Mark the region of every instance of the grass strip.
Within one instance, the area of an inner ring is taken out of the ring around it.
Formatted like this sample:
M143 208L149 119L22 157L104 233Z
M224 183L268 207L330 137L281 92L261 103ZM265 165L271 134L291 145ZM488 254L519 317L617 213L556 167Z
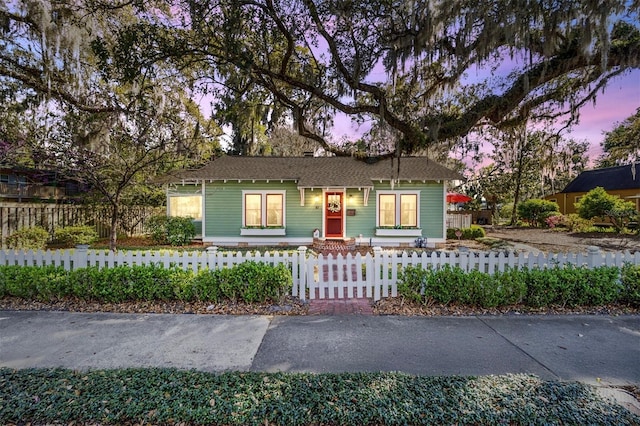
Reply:
M17 370L2 368L0 372L0 423L63 423L138 424L285 425L329 425L352 424L370 425L473 424L554 424L627 425L640 424L640 418L613 402L600 397L593 387L578 383L547 381L528 375L515 375L472 377L432 377L414 376L401 373L353 373L331 374L287 373L252 373L232 372L219 374L171 369L131 369L76 371L61 369L29 369Z

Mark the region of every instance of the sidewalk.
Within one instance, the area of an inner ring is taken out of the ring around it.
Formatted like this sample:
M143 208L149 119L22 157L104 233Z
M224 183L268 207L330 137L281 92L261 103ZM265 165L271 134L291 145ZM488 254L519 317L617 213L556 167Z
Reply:
M209 371L235 370L309 372L398 371L422 375L480 375L518 373L531 373L545 379L574 380L595 384L623 385L640 384L640 316L538 316L416 317L349 315L327 316L242 316L36 312L0 311L0 367L24 368L33 367L61 367L77 369L131 367L171 367Z

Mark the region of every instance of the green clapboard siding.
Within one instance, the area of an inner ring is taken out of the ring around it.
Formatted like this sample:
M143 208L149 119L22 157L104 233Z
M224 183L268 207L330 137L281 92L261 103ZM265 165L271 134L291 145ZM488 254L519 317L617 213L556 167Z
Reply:
M353 189L348 189L346 195L347 209L355 210L355 216L346 216L346 236L358 238L360 234L364 237L368 238L374 235L375 228L376 214L375 198L373 198L374 191L370 191L368 206L364 206L364 191Z
M420 190L420 217L419 222L422 229L422 236L430 238L443 238L444 214L443 183L429 182L424 183L420 182L401 182L400 184L396 184L393 189L400 191L406 190L411 191L416 190ZM374 234L375 230L377 190L391 190L391 186L387 181L382 184L376 184L369 197L369 206L373 209L371 223L375 224L371 228L369 232Z
M285 190L285 216L286 237L311 237L314 228L321 228L322 208L316 209L314 199L318 198L318 207L321 206L322 190L305 190L305 206L300 206L300 194L295 182L256 182L244 181L240 183L236 181L226 183L218 182L207 184L205 191L206 195L205 208L206 219L205 223L206 229L206 236L240 236L240 230L242 226L242 191L267 191L271 190L276 191Z
M265 182L236 181L225 183L221 182L207 183L205 190L205 224L207 237L226 236L239 236L242 225L242 190L252 191L286 190L286 238L309 238L315 228L322 229L322 211L323 194L321 189L305 189L305 205L300 207L300 194L295 182ZM423 230L423 236L441 239L444 219L443 212L443 183L405 183L394 186L398 190L420 190L420 223ZM348 189L346 193L346 209L356 210L354 216L346 216L346 237L357 237L361 234L365 237L374 236L376 223L376 190L391 190L390 185L386 184L376 185L375 189L370 191L368 206L363 205L364 190Z

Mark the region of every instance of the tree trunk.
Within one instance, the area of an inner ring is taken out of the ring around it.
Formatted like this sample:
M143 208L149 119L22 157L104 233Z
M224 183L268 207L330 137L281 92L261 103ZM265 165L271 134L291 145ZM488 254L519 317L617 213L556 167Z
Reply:
M518 156L517 167L515 173L515 186L514 195L513 208L511 216L510 226L513 226L517 224L517 207L519 200L520 196L521 182L522 178L523 158L524 156L521 148L518 152Z
M111 216L111 225L109 241L109 247L110 251L116 252L117 250L116 243L117 245L117 227L119 212L119 208L117 202L112 203Z

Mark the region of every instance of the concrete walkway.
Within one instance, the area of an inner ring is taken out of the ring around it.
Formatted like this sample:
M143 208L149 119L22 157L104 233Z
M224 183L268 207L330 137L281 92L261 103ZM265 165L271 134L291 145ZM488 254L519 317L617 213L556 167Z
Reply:
M79 369L130 367L171 367L209 371L225 370L312 372L398 371L422 375L481 375L515 373L531 373L546 379L575 380L587 383L617 385L640 384L640 316L532 316L420 317L346 315L330 316L242 316L36 312L0 311L0 366L15 368L42 367L61 367Z

